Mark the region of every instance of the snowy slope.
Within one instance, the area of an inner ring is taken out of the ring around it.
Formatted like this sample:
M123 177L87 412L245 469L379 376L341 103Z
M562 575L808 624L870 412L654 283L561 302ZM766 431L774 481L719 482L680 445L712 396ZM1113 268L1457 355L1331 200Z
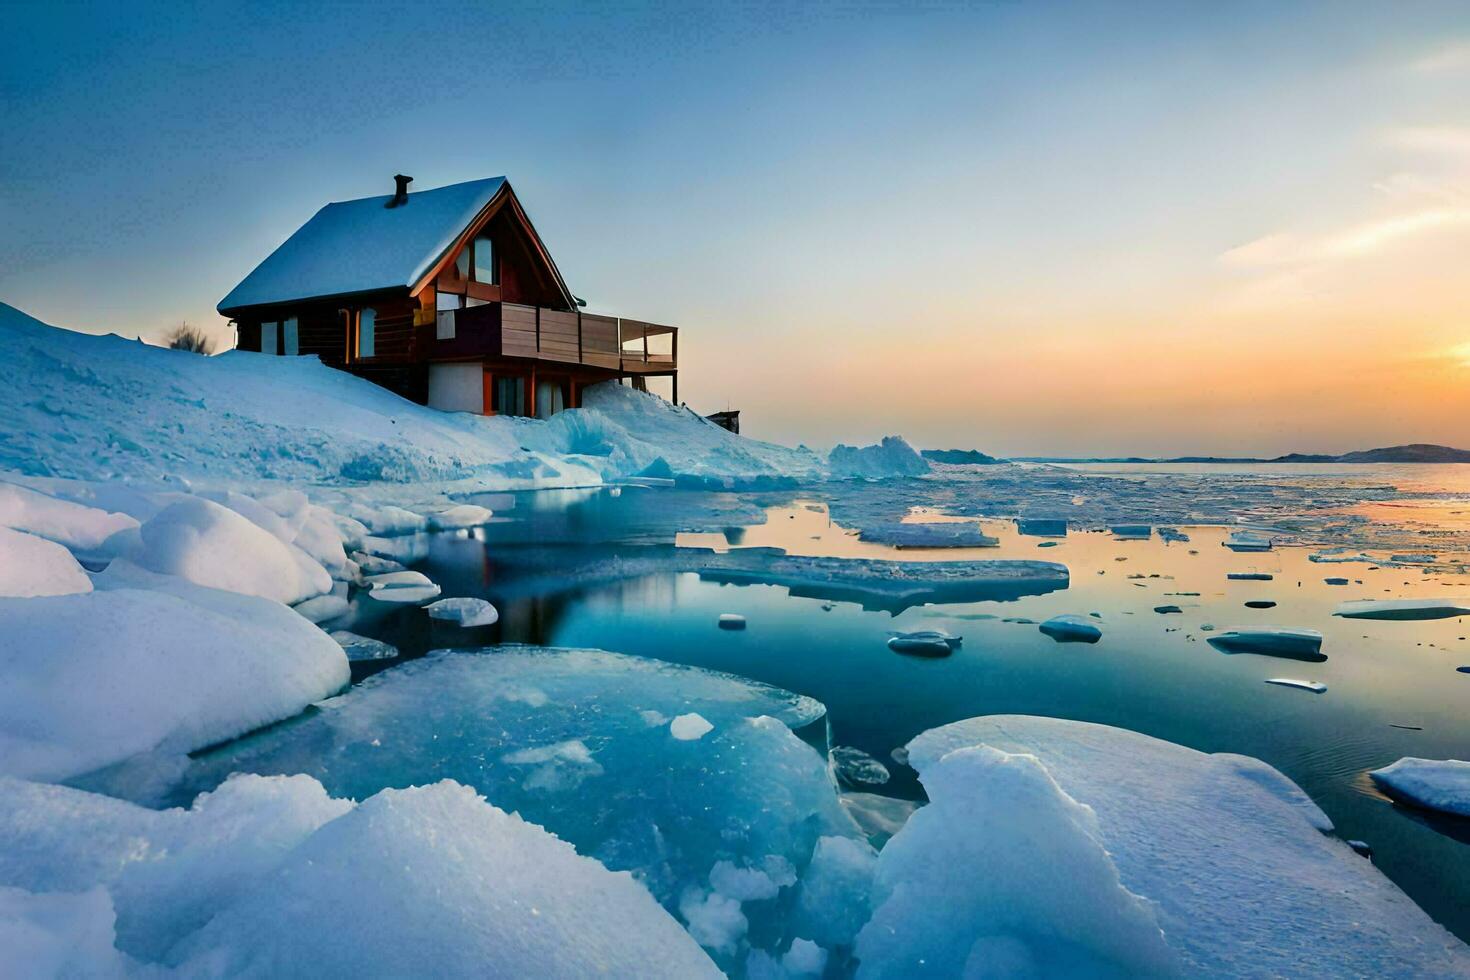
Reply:
M305 357L287 358L237 351L209 358L114 337L58 330L0 302L0 450L0 471L88 480L183 478L220 486L272 480L332 486L372 482L436 484L464 481L478 490L583 485L639 474L743 482L764 478L819 478L826 475L825 459L806 449L791 450L734 435L655 397L610 384L588 390L588 408L562 413L549 422L442 412L406 401L380 387Z

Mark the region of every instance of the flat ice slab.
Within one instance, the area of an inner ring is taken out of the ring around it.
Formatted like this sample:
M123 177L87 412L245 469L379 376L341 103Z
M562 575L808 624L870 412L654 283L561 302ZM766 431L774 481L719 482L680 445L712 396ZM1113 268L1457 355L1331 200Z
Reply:
M391 644L344 630L330 632L330 637L342 647L349 661L362 661L397 658L399 650Z
M1222 542L1223 546L1237 552L1264 552L1272 550L1273 544L1271 539L1252 532L1241 531L1232 533Z
M1318 630L1263 626L1259 627L1239 627L1219 631L1207 640L1210 644L1223 652L1235 654L1259 654L1315 662L1325 661L1328 657L1321 653L1322 635Z
M859 534L859 540L884 544L900 548L972 548L995 547L999 546L999 539L986 533L976 524L968 522L942 522L932 523L887 522L863 526Z
M911 920L920 931L897 934L906 962L940 960L1003 953L1036 963L1069 950L1081 954L1098 951L1097 931L1134 908L1129 894L1147 902L1177 963L1171 972L1197 976L1459 976L1470 972L1470 950L1431 919L1369 862L1321 829L1330 823L1293 782L1258 760L1232 755L1211 755L1128 731L1095 724L1022 716L989 716L929 730L909 744L909 758L929 786L930 774L953 752L982 746L1039 762L1055 789L1049 790L1027 767L983 766L953 774L954 787L929 788L933 807L947 794L978 801L1002 794L1007 804L992 811L996 827L976 834L973 811L929 831L937 841L971 841L970 850L984 855L983 842L1017 834L1022 848L1026 826L1058 826L1059 833L1042 838L1034 861L1056 867L1070 885L1066 915L1030 902L1026 893L1008 894L1006 884L928 846L904 848L926 806L881 851L874 923L885 920L881 899L887 881L923 882L902 868L912 861L947 860L956 868L952 892L909 891L918 913L944 921L949 909L989 901L1008 911L1004 919L984 921L974 932L924 930L922 918ZM901 968L882 969L864 953L867 930L858 945L864 975L899 976ZM1099 859L1112 863L1124 894L1108 889ZM1095 958L1071 961L1071 974L1087 973ZM1091 863L1057 866L1068 853ZM1115 963L1130 950L1102 947ZM1070 809L1071 802L1091 808L1090 818ZM1091 849L1093 834L1105 856Z
M1102 637L1102 631L1097 622L1089 617L1073 614L1062 614L1051 618L1039 624L1038 629L1045 635L1060 643L1072 642L1097 643Z
M1320 682L1286 678L1269 678L1264 683L1275 685L1296 688L1320 694L1327 692L1327 685Z
M1470 599L1411 599L1372 600L1354 600L1341 603L1333 615L1353 619L1400 620L1431 620L1457 617L1470 614Z
M452 622L464 628L478 627L492 625L499 620L499 614L495 606L483 599L471 597L458 597L437 600L424 608L431 619Z
M1372 780L1390 796L1420 807L1470 818L1470 762L1455 760L1434 760L1406 757L1384 768L1370 772Z

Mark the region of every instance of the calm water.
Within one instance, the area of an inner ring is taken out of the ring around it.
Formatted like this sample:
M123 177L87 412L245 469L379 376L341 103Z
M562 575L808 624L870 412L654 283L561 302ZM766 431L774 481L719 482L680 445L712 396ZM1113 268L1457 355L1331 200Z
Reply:
M363 603L351 628L395 642L410 656L432 648L509 641L605 649L733 672L815 697L828 705L833 744L854 746L887 763L894 777L880 792L911 799L922 796L913 771L892 761L891 751L928 728L980 714L1028 713L1118 725L1203 750L1241 753L1262 758L1295 779L1334 820L1342 837L1371 843L1377 865L1438 920L1470 939L1470 825L1397 807L1375 793L1363 773L1404 756L1470 757L1470 675L1455 670L1470 661L1470 621L1378 622L1332 618L1336 605L1347 599L1470 595L1470 577L1411 568L1310 562L1308 548L1237 554L1220 545L1227 532L1219 527L1186 527L1189 543L1119 539L1108 533L1075 533L1056 542L1016 535L1010 522L984 522L1002 547L978 550L902 551L864 543L832 523L819 500L759 498L628 488L616 496L608 491L519 495L494 501L508 519L475 535L435 536L420 567L451 595L484 595L502 608L501 625L465 631L430 623L420 611ZM678 544L703 547L780 546L793 553L929 560L1024 557L1063 562L1072 570L1070 588L1020 600L911 608L898 614L792 596L781 587L717 585L688 573L660 572L619 580L558 573L609 558L656 554L681 524L722 529L678 535ZM1324 633L1325 663L1220 653L1206 643L1203 624L1311 627ZM964 636L963 647L949 659L931 660L895 655L884 644L890 630L942 628ZM1105 637L1096 645L1055 643L1019 618L1041 621L1057 613L1098 613ZM1322 681L1329 689L1322 695L1263 683L1273 676ZM748 618L743 633L719 630L716 617L728 611ZM1229 581L1228 572L1270 572L1273 581ZM753 502L769 508L766 523L748 526ZM1274 609L1246 608L1254 600L1274 600ZM1168 603L1183 612L1160 615L1153 608ZM388 665L357 666L359 675Z

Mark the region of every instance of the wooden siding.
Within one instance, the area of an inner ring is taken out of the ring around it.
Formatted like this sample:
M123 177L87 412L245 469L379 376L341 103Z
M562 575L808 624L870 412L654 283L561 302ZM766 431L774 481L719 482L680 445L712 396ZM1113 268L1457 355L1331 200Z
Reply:
M526 357L535 358L538 350L537 308L518 304L502 303L501 344L499 353L505 356Z
M582 363L617 370L620 365L619 340L619 327L617 318L600 315L583 313L581 317L582 343Z
M542 309L539 314L539 355L542 359L579 364L581 356L577 313Z

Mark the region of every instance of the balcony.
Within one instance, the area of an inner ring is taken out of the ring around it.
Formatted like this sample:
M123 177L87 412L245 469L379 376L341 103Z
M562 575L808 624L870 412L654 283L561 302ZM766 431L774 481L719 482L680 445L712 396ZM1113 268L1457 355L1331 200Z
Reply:
M494 302L478 306L438 312L431 336L426 341L427 358L432 361L469 359L479 357L507 357L586 366L624 375L673 374L677 369L677 328L640 321L580 312L570 312L510 303Z

